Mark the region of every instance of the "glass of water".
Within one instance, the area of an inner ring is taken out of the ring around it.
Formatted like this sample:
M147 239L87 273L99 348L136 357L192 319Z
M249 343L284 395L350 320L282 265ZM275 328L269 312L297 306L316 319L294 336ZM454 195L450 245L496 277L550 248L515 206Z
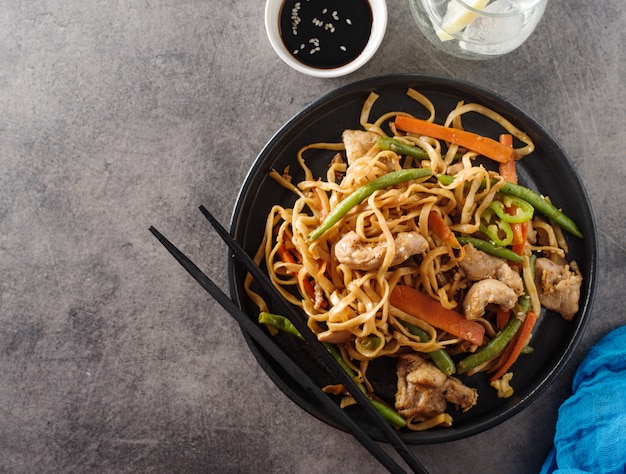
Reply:
M500 56L513 50L522 44L534 30L542 17L548 0L409 0L411 10L421 32L440 49L455 56L467 59L482 59Z

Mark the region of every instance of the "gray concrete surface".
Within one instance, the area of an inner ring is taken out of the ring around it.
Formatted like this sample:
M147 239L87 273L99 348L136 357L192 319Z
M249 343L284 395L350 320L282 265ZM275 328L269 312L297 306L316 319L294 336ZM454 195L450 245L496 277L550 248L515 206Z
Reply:
M389 27L380 51L368 65L348 77L327 80L306 77L287 68L271 50L263 29L263 1L172 0L122 1L66 0L6 0L0 8L0 472L214 472L218 473L287 472L381 472L380 467L356 441L303 412L277 389L253 359L233 321L173 261L147 231L149 224L159 227L226 288L226 250L201 219L196 207L204 202L226 224L247 169L270 136L297 111L326 92L359 79L396 72L424 73L468 80L506 96L544 124L571 157L584 180L596 212L600 251L599 288L593 317L580 347L559 379L529 409L497 427L469 439L414 449L432 473L536 472L550 446L559 404L568 396L572 373L588 348L610 329L625 323L625 204L626 160L624 156L625 92L624 30L626 26L623 1L551 0L539 29L523 47L504 57L486 62L468 62L441 55L420 37L405 1L389 0Z

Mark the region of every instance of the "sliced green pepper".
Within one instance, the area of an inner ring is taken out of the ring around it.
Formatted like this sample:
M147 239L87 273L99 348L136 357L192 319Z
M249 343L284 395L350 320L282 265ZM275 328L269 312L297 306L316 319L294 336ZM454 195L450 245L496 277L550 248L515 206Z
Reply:
M497 224L483 225L482 223L479 227L480 231L486 235L494 244L505 247L511 244L513 237L512 230L510 226L507 222L499 220ZM501 234L504 233L504 236Z
M489 206L496 214L501 219L509 223L521 223L526 222L532 219L534 212L534 207L524 200L513 196L503 195L502 197L502 201L494 200ZM513 215L509 214L506 209L514 206L516 213Z
M513 239L513 232L510 225L507 221L500 219L497 213L490 206L481 214L481 220L485 223L481 223L479 227L480 231L486 235L489 239L497 245L505 247L511 244ZM494 218L494 214L497 216Z

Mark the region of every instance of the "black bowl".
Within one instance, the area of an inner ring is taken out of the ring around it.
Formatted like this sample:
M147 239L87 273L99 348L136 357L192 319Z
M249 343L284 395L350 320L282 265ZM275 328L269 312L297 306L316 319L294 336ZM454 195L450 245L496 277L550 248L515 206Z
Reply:
M424 94L435 104L437 112L436 122L441 123L448 112L461 100L480 103L498 112L530 136L535 141L536 151L518 162L519 183L546 195L580 226L585 239L567 238L571 249L568 258L578 261L583 277L579 312L571 322L564 321L558 314L544 310L531 342L535 352L516 361L512 383L516 393L509 399L499 399L485 377L479 374L465 382L479 390L479 404L467 413L451 412L455 421L451 428L437 428L423 432L400 431L402 438L408 444L423 444L449 441L469 436L495 426L529 406L555 379L569 360L581 338L590 315L596 283L597 249L593 212L585 189L575 168L559 145L533 118L509 101L477 86L457 81L433 77L409 75L396 75L369 79L338 89L305 108L282 127L263 149L249 172L236 203L231 224L231 234L253 255L261 240L266 218L271 206L276 203L287 205L294 201L293 195L277 184L267 175L271 169L282 170L289 165L295 181L301 177L295 157L298 150L306 144L323 141L340 142L342 130L349 128L359 129L359 115L364 101L370 92L375 91L380 95L373 109L371 118L393 110L423 113L420 106L406 96L407 88L412 87ZM249 347L262 367L282 391L309 413L329 424L341 428L283 369L246 335ZM275 339L321 385L333 382L304 345L290 335L281 334ZM258 309L247 297L243 287L244 270L232 259L229 263L230 292L233 298L254 321L258 315ZM494 137L501 131L498 126L478 114L463 118L464 127ZM393 369L381 361L373 369L390 399L395 391ZM310 151L306 162L318 176L325 176L325 169L333 153ZM350 407L350 412L357 422L375 439L385 441L384 437L358 407Z

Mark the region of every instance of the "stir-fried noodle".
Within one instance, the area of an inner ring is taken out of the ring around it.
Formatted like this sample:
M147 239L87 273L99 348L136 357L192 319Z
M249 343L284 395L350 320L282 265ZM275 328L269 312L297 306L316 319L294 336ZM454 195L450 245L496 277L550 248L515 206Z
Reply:
M394 289L408 286L435 301L444 309L460 314L466 313L464 303L473 281L460 266L469 245L455 245L465 237L477 238L494 244L486 229L496 229L496 238L500 237L499 221L492 211L492 203L503 200L501 191L507 180L498 173L476 164L478 153L453 143L396 129L394 119L406 112L393 110L371 122L370 113L378 95L372 93L365 102L360 117L361 129L354 139L363 152L351 150L350 131L346 132L343 143L315 143L301 149L296 159L304 173L303 181L293 182L287 171L272 170L273 179L298 196L292 207L273 206L267 218L263 241L256 256L257 262L265 261L271 280L289 302L302 308L308 317L308 324L321 340L337 345L345 360L357 374L357 380L372 390L366 375L368 363L378 357L417 353L426 358L437 349L455 357L477 352L479 345L428 322L401 305L391 304ZM524 291L516 293L517 302L508 317L523 321L528 310L540 316L541 307L533 273L533 257L538 252L560 262L568 251L559 226L535 213L525 225L527 237L518 249L519 262L508 262L508 267L522 278ZM533 142L527 135L497 113L479 104L465 104L461 102L447 117L443 126L463 130L463 114L478 113L498 123L518 144L513 157L518 160L534 151ZM385 175L413 168L431 169L431 174L374 190L351 208L317 238L310 236L347 197ZM503 329L497 318L498 310L487 301L483 312L470 320L484 329L484 343L495 338ZM316 176L306 164L306 152L312 148L337 152L323 177ZM397 142L415 147L425 154L422 160L381 146L378 137L394 138ZM469 374L484 370L495 371L505 363L506 350L470 370ZM435 106L423 95L411 88L407 95L423 105L428 113L427 122L434 122ZM245 290L262 311L271 312L263 298L254 292L248 278ZM438 180L437 175L455 176L453 180ZM450 420L439 416L440 422L449 424ZM513 247L508 241L502 247Z

